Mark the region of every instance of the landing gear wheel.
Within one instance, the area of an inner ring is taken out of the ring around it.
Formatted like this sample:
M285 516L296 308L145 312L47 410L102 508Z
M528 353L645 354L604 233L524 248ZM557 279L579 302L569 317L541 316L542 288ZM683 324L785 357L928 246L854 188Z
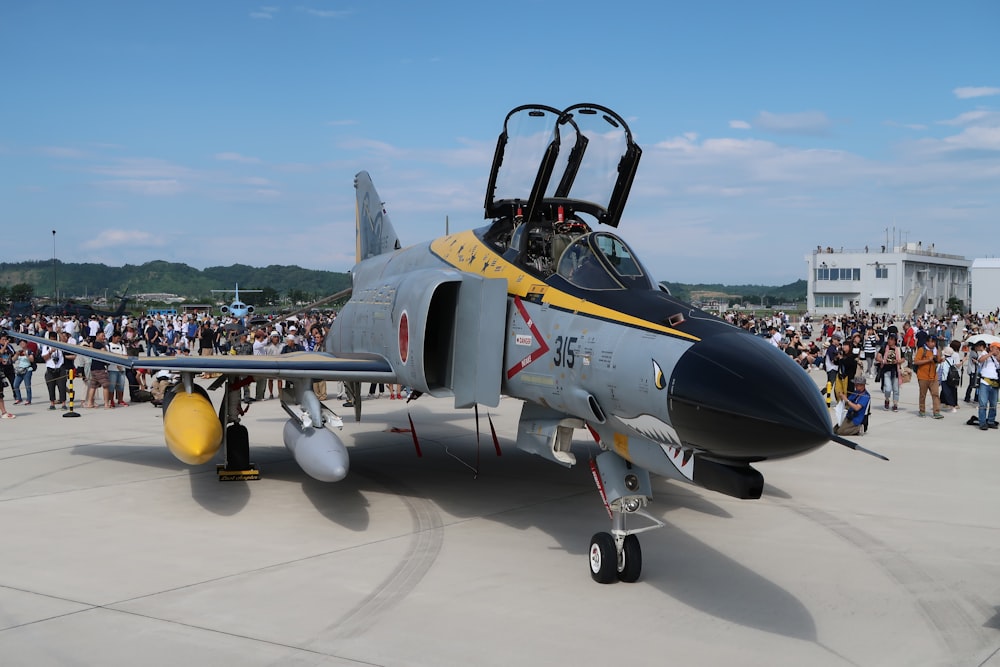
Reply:
M618 561L614 539L609 533L602 532L594 535L590 541L589 560L591 575L596 582L606 584L614 582L617 577Z
M641 572L642 562L642 556L640 544L637 537L633 534L625 535L622 552L618 560L617 573L618 580L628 583L633 583L638 580Z

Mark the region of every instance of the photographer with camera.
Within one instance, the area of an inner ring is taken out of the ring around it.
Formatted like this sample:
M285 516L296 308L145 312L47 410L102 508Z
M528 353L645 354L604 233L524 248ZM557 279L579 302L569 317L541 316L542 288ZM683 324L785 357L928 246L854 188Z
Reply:
M890 332L884 346L877 352L875 361L877 369L876 381L881 383L883 393L885 397L884 410L890 410L890 397L892 401L892 411L898 411L900 369L904 361L902 350L898 345L896 332Z
M990 344L988 352L984 350L978 355L979 367L980 385L978 390L979 400L978 422L980 430L985 430L989 428L997 428L996 416L997 408L998 389L1000 389L1000 343L994 342Z
M978 387L980 386L979 369L979 357L986 349L986 342L981 340L972 345L972 349L968 351L966 362L966 369L969 376L969 383L966 389L965 398L965 403L978 403Z

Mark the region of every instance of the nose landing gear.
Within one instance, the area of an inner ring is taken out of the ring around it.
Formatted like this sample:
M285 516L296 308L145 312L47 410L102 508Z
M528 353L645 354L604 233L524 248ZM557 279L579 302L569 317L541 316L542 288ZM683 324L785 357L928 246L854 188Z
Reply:
M651 488L648 471L633 466L613 452L604 452L591 462L591 469L596 483L612 522L611 532L598 532L591 539L588 559L592 578L598 583L607 584L618 580L632 584L639 579L642 566L642 553L636 534L661 527L663 523L643 510L651 498ZM654 524L631 530L626 527L626 519L629 514L639 514Z

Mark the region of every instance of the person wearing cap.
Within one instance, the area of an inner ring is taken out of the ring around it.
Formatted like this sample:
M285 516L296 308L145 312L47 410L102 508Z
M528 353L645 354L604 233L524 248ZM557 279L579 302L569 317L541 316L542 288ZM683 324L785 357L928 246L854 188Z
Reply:
M293 330L290 330L286 337L284 345L281 347L280 354L285 354L293 352L299 352L304 351L304 347L298 343Z
M870 396L866 388L866 379L864 375L858 375L853 379L854 387L847 395L841 394L838 398L845 401L847 411L843 420L840 424L834 426L834 433L841 435L858 435L861 431L870 403Z
M933 415L933 419L941 419L939 390L938 373L938 367L942 361L942 357L937 347L937 338L933 335L927 335L923 343L917 350L914 356L914 364L918 381L919 390L918 417L926 417L925 409L927 392L931 392Z
M983 351L979 356L979 367L980 385L978 390L979 398L978 425L980 429L997 428L996 418L998 390L1000 386L1000 343L994 342L989 345L989 351Z
M900 369L903 362L903 356L902 351L898 344L896 333L889 333L886 343L876 355L876 364L878 368L876 380L881 382L882 390L885 397L884 410L890 410L890 397L892 400L892 411L898 411Z
M960 344L957 340L953 340L948 344L941 344L943 360L938 369L938 381L941 388L940 394L942 409L946 412L958 412L958 387L960 383L962 373L961 369L964 364L960 351Z

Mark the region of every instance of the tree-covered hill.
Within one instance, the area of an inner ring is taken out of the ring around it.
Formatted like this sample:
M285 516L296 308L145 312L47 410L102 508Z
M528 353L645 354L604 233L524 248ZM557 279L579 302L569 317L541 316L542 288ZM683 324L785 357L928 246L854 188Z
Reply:
M243 289L259 289L270 288L283 295L296 291L309 297L321 298L350 286L350 276L345 273L307 269L297 266L280 266L254 267L238 264L226 267L218 266L199 270L185 264L160 261L117 267L87 263L66 263L48 260L13 263L0 263L0 287L10 288L20 284L32 285L35 297L52 297L54 274L60 300L67 298L112 296L128 289L129 293L170 293L198 301L216 301L210 290L230 290L238 283Z
M305 269L296 265L256 267L240 264L210 267L199 270L185 264L160 261L117 267L88 263L64 263L56 260L54 269L59 299L86 297L94 298L122 294L127 287L130 294L145 293L170 293L198 302L214 302L222 300L222 295L213 295L211 290L230 290L238 283L242 289L262 289L285 296L294 295L296 299L320 299L350 286L350 276L346 273ZM736 296L742 302L774 304L805 301L807 284L804 279L781 286L664 283L675 296L688 301L706 298L724 299ZM5 292L15 285L31 285L36 297L51 297L53 293L53 262L49 260L14 263L0 263L0 292ZM246 300L252 303L257 301L249 295Z

